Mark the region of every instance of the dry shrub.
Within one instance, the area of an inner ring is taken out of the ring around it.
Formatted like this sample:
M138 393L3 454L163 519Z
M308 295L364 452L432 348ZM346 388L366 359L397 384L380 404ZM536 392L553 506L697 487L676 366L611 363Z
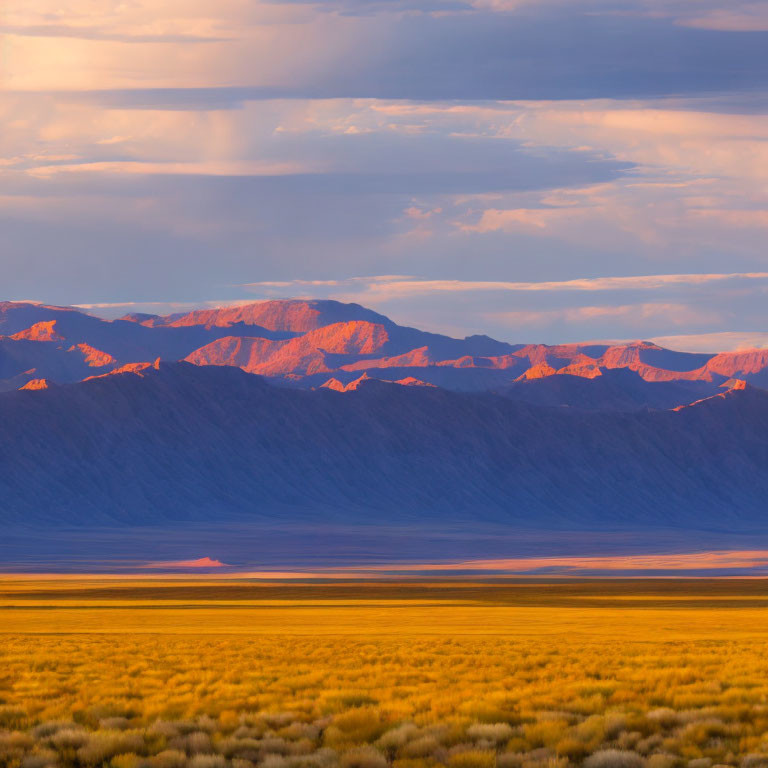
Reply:
M230 710L224 710L219 715L218 719L222 730L227 731L234 731L241 723L240 715L236 711Z
M569 727L567 722L563 720L552 720L523 725L523 730L524 736L530 746L534 747L545 746L555 746L564 736Z
M308 755L297 756L289 758L288 762L289 768L335 768L338 764L338 755L334 750L326 748L321 748Z
M434 736L430 735L424 735L406 744L398 750L399 757L416 758L424 758L435 754L436 751L440 749L440 744Z
M654 734L637 742L635 746L635 750L642 754L647 755L658 749L663 744L663 739L661 735L657 734Z
M285 757L274 754L270 754L265 757L261 763L261 768L288 768L288 763Z
M124 717L110 717L99 720L99 728L103 730L127 730L130 726L130 721Z
M187 768L226 768L226 761L224 757L220 755L204 754L198 754L190 758L187 764Z
M169 740L177 737L181 735L182 731L178 728L176 723L163 720L157 720L149 726L146 732L149 737L155 737Z
M112 758L109 764L111 768L139 768L139 767L143 759L132 753L118 755Z
M237 739L232 737L221 740L217 745L217 751L228 758L238 757L250 760L258 760L263 753L261 741L249 738Z
M603 719L603 729L606 739L615 739L627 728L627 720L626 716L619 714L613 713L611 714L607 714ZM642 733L637 735L642 737Z
M416 738L420 732L418 728L412 723L403 723L394 728L390 729L383 733L376 743L383 750L393 752L402 747L408 742Z
M76 730L80 727L70 721L49 721L39 724L32 729L30 733L35 740L44 740L52 736L62 730Z
M89 740L89 733L83 729L73 725L73 726L59 730L50 737L49 742L58 750L62 752L69 750L76 750L87 744Z
M185 746L189 755L202 754L206 754L212 752L213 748L210 736L206 731L197 731L187 735L182 742Z
M257 741L262 755L276 755L283 756L289 754L290 750L290 745L283 739L275 737L267 737Z
M50 766L54 766L57 764L58 756L55 752L46 750L24 757L21 762L21 768L47 768Z
M508 741L513 736L513 728L507 723L479 723L470 726L467 730L467 736L474 740L481 740L499 743Z
M448 760L448 765L452 768L495 768L496 764L496 752L489 750L475 750L471 749L464 751L455 753L450 756Z
M621 733L616 740L616 746L621 750L636 750L638 744L642 739L642 734L638 732L631 732L627 733Z
M20 732L0 733L0 756L18 753L21 753L32 748L35 742L31 735Z
M741 768L768 768L768 755L764 754L751 753L743 757L740 764Z
M459 707L459 713L473 720L486 723L507 722L511 724L516 724L520 722L520 718L518 714L511 705L504 702L498 704L494 704L485 700L472 700L462 703Z
M392 768L442 768L442 763L431 757L426 758L403 758L397 759L392 763Z
M9 705L2 705L0 708L0 729L17 729L23 727L27 724L28 718L26 710L22 707Z
M660 728L668 729L676 725L680 722L680 713L667 707L663 707L648 711L645 715L646 720L650 723L652 727L656 730Z
M342 755L340 762L341 768L387 768L388 764L386 758L376 748L369 746L353 748Z
M572 737L566 736L555 745L555 750L558 755L565 757L573 761L580 761L589 754L589 749L583 741Z
M666 753L656 753L647 758L646 763L646 768L675 768L676 765L680 763L680 759L673 755Z
M611 749L597 751L584 760L584 768L644 768L645 762L640 755L632 751Z
M89 734L87 742L77 750L77 756L80 762L89 765L97 765L103 763L120 754L142 752L144 745L142 734L138 732L110 731L98 731Z
M289 754L293 756L304 756L314 751L315 745L315 741L307 738L303 738L287 743L289 750Z
M310 739L314 740L318 738L321 729L313 723L294 722L279 730L277 735L282 738L290 740L306 739Z
M326 694L322 698L323 709L327 712L340 712L351 708L366 707L378 704L378 701L366 692L356 691L348 691L346 692L335 692Z
M297 717L295 713L291 712L270 712L268 713L262 713L261 718L265 724L271 728L276 729L286 727L296 720Z
M496 762L496 768L522 768L525 757L524 753L520 752L506 752L497 755Z
M349 745L375 741L380 736L384 729L378 710L370 708L360 708L349 711L334 718L332 725L327 728L324 734L324 740L327 745L332 747Z
M558 758L552 750L548 748L539 748L525 753L522 765L522 768L564 768L567 762L566 758Z
M169 749L160 752L151 758L150 763L153 768L185 768L187 760L186 754L180 751Z

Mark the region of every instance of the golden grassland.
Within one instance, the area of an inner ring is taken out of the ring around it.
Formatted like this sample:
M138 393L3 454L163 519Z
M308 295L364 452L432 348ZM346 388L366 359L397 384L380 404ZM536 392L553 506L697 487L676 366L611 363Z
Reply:
M768 768L768 583L761 580L520 583L437 583L267 584L224 580L0 579L0 766L11 768L85 767L136 768L564 768L706 768L717 765Z

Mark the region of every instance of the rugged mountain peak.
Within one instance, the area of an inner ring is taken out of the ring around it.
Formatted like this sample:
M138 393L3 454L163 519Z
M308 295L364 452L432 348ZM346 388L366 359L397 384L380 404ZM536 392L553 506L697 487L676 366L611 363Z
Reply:
M744 380L734 379L733 384L725 392L721 392L708 397L702 398L685 405L678 406L671 410L677 412L692 408L700 407L708 404L744 397L745 395L762 393L765 397L768 394L756 388L752 387Z
M251 373L274 376L296 373L307 375L328 373L332 370L327 361L327 355L369 355L381 349L389 340L387 329L383 325L360 321L350 321L326 326L288 340L277 341L254 337L225 337L203 347L188 356L186 360L197 365L235 365Z
M357 354L366 355L375 353L389 341L389 336L386 328L380 324L376 324L365 321L349 321L330 325L307 333L302 338L306 344L329 353L338 354ZM286 345L297 344L298 340L290 340Z
M332 377L322 384L321 388L329 389L335 391L342 392L346 391L346 385L342 382L337 379Z
M747 388L748 384L744 379L732 378L720 385L721 388L729 390L743 390Z
M330 379L320 387L339 392L348 392L357 390L365 381L374 381L368 375L367 373L363 373L360 377L346 384L335 378Z
M42 390L49 389L50 387L48 380L41 378L37 379L33 379L24 384L19 390L37 391Z
M104 367L117 363L116 359L108 353L97 349L85 343L82 343L71 346L67 351L71 352L79 351L82 354L84 362L90 367L97 368Z
M398 384L402 386L419 387L430 387L434 388L436 385L419 379L414 377L406 377L401 379L396 380L394 383Z
M227 328L237 324L258 326L273 331L286 331L305 333L334 323L361 320L374 323L392 324L387 318L356 304L346 304L333 301L287 299L254 302L235 306L194 311L184 314L175 314L162 317L156 316L128 315L124 319L151 327L168 326L175 327L198 326Z
M602 375L602 371L597 361L583 354L578 354L569 365L557 370L557 374L573 375L591 379Z
M725 376L733 377L739 374L743 375L756 374L768 367L768 349L749 349L722 353L716 355L706 363L706 369L711 372Z
M87 377L84 381L102 378L124 374L133 374L143 378L145 372L150 369L159 370L161 363L161 359L157 358L154 362L141 362L129 363L119 367L107 373L94 376Z
M553 375L557 373L556 369L547 363L546 362L542 362L531 367L524 372L521 376L516 379L516 381L529 380L538 379Z
M347 392L354 391L363 385L369 382L379 382L385 384L395 384L408 387L428 387L435 388L435 385L421 380L414 377L407 377L396 380L380 379L370 377L366 371L360 377L346 384L335 378L329 378L320 388L330 389L338 392Z
M375 368L423 367L428 367L435 364L435 361L427 346L424 346L399 355L369 360L364 360L351 363L342 366L342 370L352 371Z
M29 328L14 334L9 337L14 340L26 340L42 342L64 341L64 337L58 334L55 329L57 321L55 320L37 322Z
M365 382L371 380L367 373L364 372L361 376L347 384L344 389L345 392L354 391L358 389Z

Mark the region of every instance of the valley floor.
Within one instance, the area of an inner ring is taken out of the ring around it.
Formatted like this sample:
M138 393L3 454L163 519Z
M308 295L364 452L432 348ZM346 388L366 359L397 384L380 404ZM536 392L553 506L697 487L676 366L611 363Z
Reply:
M716 764L760 768L768 763L768 583L762 580L668 580L452 582L263 583L244 580L13 577L0 580L0 765L13 767L84 766L190 768L386 768L559 768L584 764L589 768L705 768Z

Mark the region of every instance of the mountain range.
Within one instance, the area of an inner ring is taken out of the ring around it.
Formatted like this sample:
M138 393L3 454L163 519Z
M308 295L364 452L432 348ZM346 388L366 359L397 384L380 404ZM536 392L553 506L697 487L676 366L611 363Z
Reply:
M71 308L7 302L0 306L0 522L32 554L42 531L161 530L166 536L192 525L249 526L291 525L305 531L325 525L475 530L647 531L660 530L768 532L768 391L768 351L759 349L706 355L675 352L644 341L622 344L506 344L481 335L458 339L400 326L362 306L326 301L283 300L164 316L133 314L110 322ZM297 546L310 547L307 533Z
M335 381L345 386L362 376L393 381L413 379L456 391L507 391L507 395L531 399L534 387L515 387L516 383L561 377L546 387L548 403L556 389L569 389L572 378L594 380L617 368L634 372L642 382L692 384L691 390L675 387L684 400L688 393L712 393L731 379L742 379L756 386L768 385L768 350L756 349L716 354L694 354L672 351L644 341L615 344L510 344L479 335L458 339L397 325L384 316L360 306L332 301L280 300L163 316L134 313L110 322L71 308L19 302L0 302L0 391L18 389L30 380L70 383L160 359L167 362L185 360L199 366L231 366L270 378L274 383L312 390ZM638 383L627 377L620 380L635 392L630 404L637 404ZM595 399L581 383L574 385L585 392L585 402ZM657 408L656 389L653 394L647 405Z

